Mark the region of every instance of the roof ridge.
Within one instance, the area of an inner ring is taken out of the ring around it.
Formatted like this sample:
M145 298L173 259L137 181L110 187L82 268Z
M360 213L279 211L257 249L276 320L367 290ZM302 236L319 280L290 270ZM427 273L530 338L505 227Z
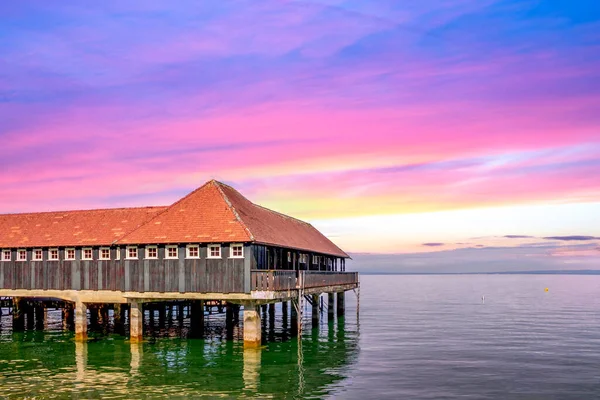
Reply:
M136 207L127 207L105 208L82 209L78 210L58 210L50 211L28 212L6 213L0 214L0 217L5 216L17 216L32 215L47 214L70 213L92 212L103 211L110 211L133 210L149 209L162 208L167 208L170 206L140 206Z
M227 196L222 189L220 185L228 186L226 187L232 188L231 187L213 179L211 182L213 182L226 203L229 208L247 233L251 241L255 241L254 236L250 230L244 222L231 202ZM246 199L249 201L251 200Z
M112 242L115 244L121 241L138 230L147 225L160 216L169 210L176 205L194 194L209 184L215 181L214 179L207 182L180 199L170 205L165 207L165 209L155 215L151 218L145 222L141 224L118 239Z
M240 194L243 197L250 202L253 206L261 208L268 211L279 215L285 218L291 219L302 223L307 225L312 226L312 224L308 222L302 220L283 213L278 211L276 211L253 202L249 199L241 194L238 190L228 185L221 182L216 181L216 182L233 190Z

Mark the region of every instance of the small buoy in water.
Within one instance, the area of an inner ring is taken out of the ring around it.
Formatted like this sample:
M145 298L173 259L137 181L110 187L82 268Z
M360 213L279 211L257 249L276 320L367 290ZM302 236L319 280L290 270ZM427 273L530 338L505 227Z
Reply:
M545 292L549 292L549 288L545 288Z

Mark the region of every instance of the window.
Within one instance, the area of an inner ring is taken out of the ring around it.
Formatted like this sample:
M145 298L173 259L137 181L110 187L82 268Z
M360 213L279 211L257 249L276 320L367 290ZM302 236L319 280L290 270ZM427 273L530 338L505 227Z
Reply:
M11 250L2 250L2 261L11 261Z
M116 253L116 259L119 260L121 259L121 249L119 248L117 248Z
M75 260L75 249L65 249L65 260Z
M221 246L219 245L209 245L208 248L208 257L206 258L221 258Z
M48 252L48 259L52 261L56 261L59 260L59 253L58 249L50 249Z
M138 248L134 246L128 246L126 255L127 255L126 259L138 259Z
M32 260L35 261L42 261L43 257L43 253L41 249L34 249L32 255Z
M178 247L175 245L168 245L170 246L166 246L166 253L165 258L168 259L177 259L178 257Z
M110 260L110 248L101 248L100 251L99 256L100 260Z
M243 258L243 245L241 244L231 244L230 247L230 258Z
M307 254L300 254L299 258L299 262L302 263L307 263L308 259L308 258Z
M158 253L157 246L147 246L146 249L146 254L145 258L148 259L157 259L158 257Z
M287 260L289 264L292 260L292 256L291 252L288 251L287 254Z
M187 251L186 258L199 258L199 246L197 245L188 245L187 247Z
M313 256L313 264L319 264L320 262L320 258L322 257L318 256Z
M26 261L27 259L27 251L22 249L21 249L17 251L17 261Z
M93 258L92 248L84 248L82 254L82 260L92 260Z

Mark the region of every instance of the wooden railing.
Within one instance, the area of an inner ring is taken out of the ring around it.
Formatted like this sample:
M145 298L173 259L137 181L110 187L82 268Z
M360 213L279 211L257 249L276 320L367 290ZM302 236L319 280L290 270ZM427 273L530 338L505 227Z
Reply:
M358 272L342 272L308 271L267 270L251 270L251 290L266 291L282 291L303 288L311 288L342 285L358 284Z
M253 270L251 274L251 286L252 290L267 291L282 291L296 289L297 282L296 271L284 271L270 270L266 271L262 270Z

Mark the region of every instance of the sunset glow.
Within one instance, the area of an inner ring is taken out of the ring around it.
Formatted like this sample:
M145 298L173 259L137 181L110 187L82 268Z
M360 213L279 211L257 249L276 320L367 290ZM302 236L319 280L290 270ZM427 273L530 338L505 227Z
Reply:
M538 1L424 1L409 5L402 2L362 2L329 0L317 2L104 2L82 5L8 1L0 5L0 136L2 146L0 213L170 204L213 177L226 182L258 204L312 222L346 251L389 252L432 251L431 242L449 248L496 244L504 235L532 236L527 243L562 235L600 235L600 5L561 2L550 7ZM501 245L516 246L524 242L502 238Z

